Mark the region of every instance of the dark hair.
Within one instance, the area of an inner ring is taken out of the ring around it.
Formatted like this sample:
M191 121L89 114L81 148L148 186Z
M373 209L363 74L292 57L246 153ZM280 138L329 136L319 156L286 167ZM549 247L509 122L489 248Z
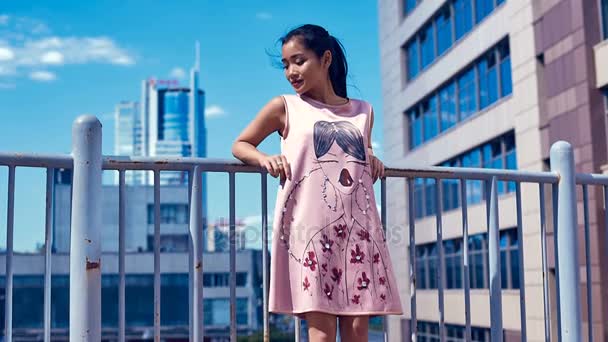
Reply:
M311 24L306 24L293 29L284 36L279 39L282 45L294 38L298 38L303 45L308 49L312 50L320 59L328 49L332 54L332 61L329 70L329 75L332 86L336 94L342 97L347 97L346 79L348 71L348 66L345 55L343 46L338 39L329 34L327 30L320 26Z
M329 121L318 121L314 124L313 135L315 154L317 158L319 158L327 153L335 141L342 149L346 153L360 160L366 161L364 141L361 132L351 123L347 121L327 122Z

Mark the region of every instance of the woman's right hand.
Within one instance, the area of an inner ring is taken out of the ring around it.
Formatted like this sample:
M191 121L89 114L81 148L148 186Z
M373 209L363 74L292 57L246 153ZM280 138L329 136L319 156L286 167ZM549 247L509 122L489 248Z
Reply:
M280 176L280 183L284 184L285 180L287 179L291 180L291 170L290 165L284 155L270 155L272 156L265 155L259 159L259 164L266 169L271 176L276 177Z

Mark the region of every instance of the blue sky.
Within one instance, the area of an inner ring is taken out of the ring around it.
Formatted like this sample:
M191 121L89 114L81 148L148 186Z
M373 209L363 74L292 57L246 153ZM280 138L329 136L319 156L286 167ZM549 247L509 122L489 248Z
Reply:
M3 3L0 15L0 152L69 153L71 148L71 124L79 114L88 113L99 117L103 125L103 154L113 154L114 105L123 100L139 100L141 80L147 78L174 79L187 72L194 62L194 41L201 43L201 86L206 91L209 157L232 158L230 148L232 141L268 100L279 94L293 92L280 70L273 66L267 51L281 52L276 40L291 28L304 23L312 23L324 26L345 45L350 69L349 96L372 102L376 115L373 137L378 152L382 147L382 107L376 1L238 1L229 3L217 1L180 1L170 2L109 0L92 2L72 1L13 1ZM16 186L15 249L21 251L32 250L44 237L44 170L18 169ZM255 226L260 209L259 203L250 199L259 197L259 176L237 176L237 216ZM227 175L210 176L210 219L227 216ZM5 247L7 170L0 169L0 245ZM267 154L279 153L279 139L276 135L268 138L259 148ZM269 213L273 210L277 182L273 180L269 189Z

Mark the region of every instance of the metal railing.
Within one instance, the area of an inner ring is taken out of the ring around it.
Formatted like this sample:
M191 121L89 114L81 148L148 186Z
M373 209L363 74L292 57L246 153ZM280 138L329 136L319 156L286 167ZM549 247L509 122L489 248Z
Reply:
M101 151L101 123L94 116L83 116L74 121L72 132L73 138L72 155L47 155L0 153L0 166L8 166L7 242L6 264L5 341L12 341L14 195L16 167L46 168L46 201L44 303L44 341L51 341L51 245L53 170L61 168L73 170L70 259L70 300L69 333L70 340L100 341L101 337L101 199L102 170L116 170L119 174L119 252L118 341L125 341L125 170L147 170L154 173L154 340L159 341L161 332L160 307L160 171L186 171L189 175L189 210L190 256L189 261L190 341L202 341L204 333L203 307L202 230L202 172L227 173L229 177L230 299L230 341L236 341L236 270L235 225L235 174L240 173L260 173L262 226L263 308L264 340L269 341L268 284L268 242L267 173L259 168L245 165L235 160L193 158L103 157ZM576 185L582 186L583 191L586 264L590 265L589 241L588 186L597 185L604 187L604 200L608 201L608 177L594 174L575 174L573 152L568 142L556 142L551 149L551 172L530 172L511 170L437 167L417 168L387 168L380 185L381 219L385 230L387 225L387 178L405 178L408 184L409 246L416 246L415 194L413 190L415 178L435 178L436 227L439 270L437 274L440 341L446 341L443 271L445 267L443 244L441 180L454 179L459 181L462 223L466 340L471 340L471 310L469 277L467 191L466 181L475 180L484 182L486 191L485 201L489 242L489 262L491 329L492 341L503 341L499 232L498 181L515 182L518 242L522 244L522 218L521 183L535 183L539 185L540 218L545 326L545 340L550 341L550 314L547 279L546 223L544 206L546 185L552 186L557 283L557 316L559 341L581 341L581 302L578 289L579 280ZM409 248L409 272L411 316L410 329L412 342L417 339L416 280L416 248ZM519 247L520 311L522 342L527 340L523 245ZM588 296L588 321L592 323L592 296ZM587 291L591 294L591 274L589 266L587 273ZM300 322L296 319L296 340L300 339L299 332ZM589 324L589 337L593 336L593 325Z

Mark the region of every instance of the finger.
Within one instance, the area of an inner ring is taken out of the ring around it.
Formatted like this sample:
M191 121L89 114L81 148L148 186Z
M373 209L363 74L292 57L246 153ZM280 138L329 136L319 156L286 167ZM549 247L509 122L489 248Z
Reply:
M385 167L383 163L380 163L380 177L384 178L385 176Z
M276 178L277 177L279 173L278 172L278 166L274 160L270 158L269 163L271 167L271 175Z
M285 156L283 155L281 155L281 158L283 162L284 169L286 173L287 178L290 180L291 180L291 169L289 164Z
M276 159L275 158L275 162L277 165L277 171L279 175L282 182L284 182L286 178L285 167L285 165L283 161L280 156Z

